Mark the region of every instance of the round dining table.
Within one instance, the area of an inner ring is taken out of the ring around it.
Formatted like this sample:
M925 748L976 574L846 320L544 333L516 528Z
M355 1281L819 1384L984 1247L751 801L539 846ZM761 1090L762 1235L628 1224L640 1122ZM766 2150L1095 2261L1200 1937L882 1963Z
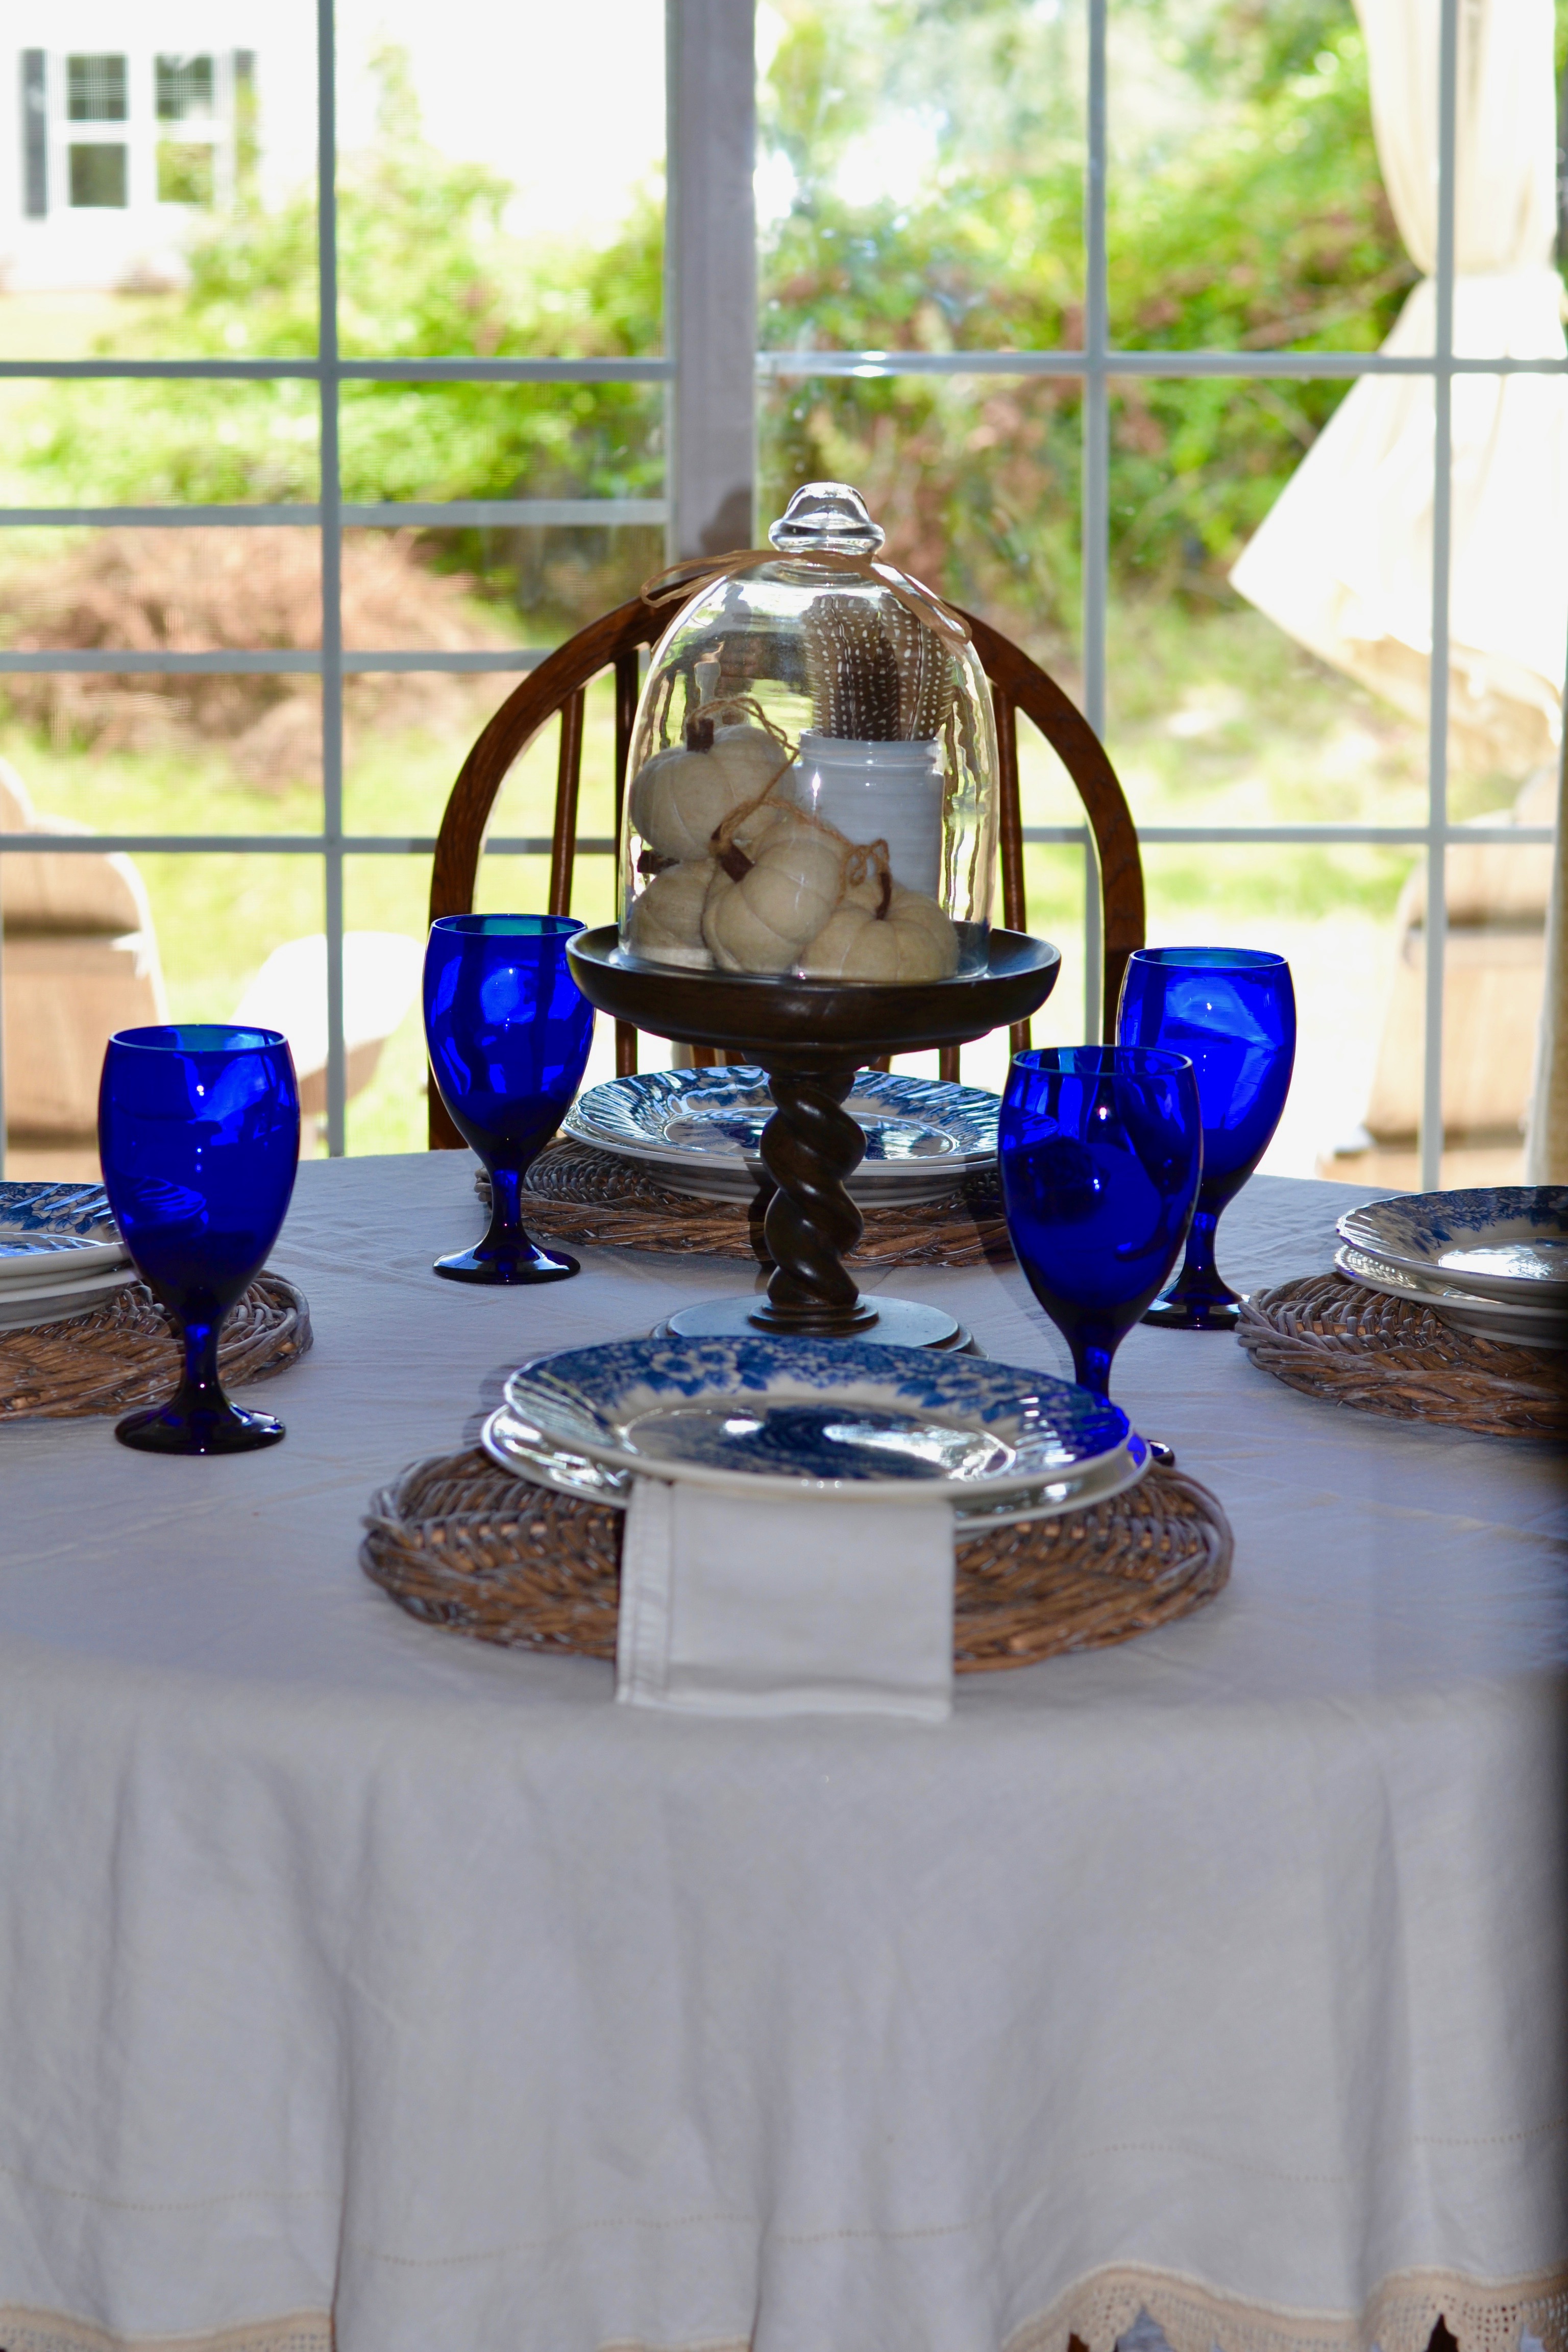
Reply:
M361 1520L374 1493L413 1460L472 1445L510 1369L531 1353L644 1333L680 1304L752 1285L743 1261L587 1250L576 1280L509 1293L439 1282L430 1263L482 1229L467 1153L306 1163L273 1261L310 1298L313 1351L251 1394L287 1422L281 1446L221 1461L132 1454L103 1419L0 1425L0 2348L19 2352L1107 2352L1142 2319L1182 2352L1423 2352L1439 2317L1464 2352L1568 2345L1568 1472L1561 1449L1386 1419L1300 1395L1258 1370L1230 1336L1136 1329L1116 1360L1114 1393L1223 1502L1237 1539L1230 1584L1199 1613L1116 1647L963 1679L945 1724L848 1715L731 1721L617 1706L608 1664L485 1645L404 1614L360 1570ZM1221 1264L1243 1288L1326 1267L1348 1188L1258 1177L1221 1225ZM1067 1356L1013 1265L863 1276L952 1308L993 1359L1062 1372Z

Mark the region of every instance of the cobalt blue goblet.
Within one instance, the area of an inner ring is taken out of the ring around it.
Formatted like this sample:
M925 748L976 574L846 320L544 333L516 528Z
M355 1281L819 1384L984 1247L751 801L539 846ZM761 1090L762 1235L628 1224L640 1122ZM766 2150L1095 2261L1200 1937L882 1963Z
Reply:
M489 1171L492 1217L486 1236L472 1248L437 1260L434 1271L450 1279L492 1285L530 1285L565 1278L579 1271L578 1262L564 1250L544 1250L531 1240L521 1221L521 1188L530 1164L555 1132L581 1082L592 1041L594 1014L572 976L565 957L566 941L584 927L576 919L553 915L489 914L440 918L431 927L424 971L424 1007L428 1052L441 1097L454 1123Z
M999 1118L998 1151L1002 1192L1010 1238L1035 1297L1068 1343L1079 1384L1104 1397L1115 1350L1165 1282L1182 1249L1196 1197L1202 1153L1198 1097L1191 1064L1178 1053L1112 1045L1022 1051L1012 1062Z
M174 1395L166 1404L132 1413L116 1425L119 1441L138 1450L177 1454L232 1454L275 1444L285 1428L273 1415L236 1407L224 1394L217 1371L218 1339L224 1318L262 1267L280 1229L294 1184L300 1141L299 1094L289 1043L279 1031L214 1024L134 1028L111 1036L105 1053L99 1103L100 1153L109 1203L136 1270L182 1328L184 1370Z
M1237 1325L1238 1297L1218 1273L1215 1254L1216 1224L1223 1209L1252 1173L1275 1132L1288 1096L1296 1048L1296 1011L1290 971L1284 958L1271 952L1230 948L1163 948L1134 950L1124 978L1118 1015L1118 1038L1122 1044L1169 1048L1192 1059L1203 1118L1204 1171L1184 1260L1177 1279L1143 1318L1153 1325L1187 1329L1231 1329Z

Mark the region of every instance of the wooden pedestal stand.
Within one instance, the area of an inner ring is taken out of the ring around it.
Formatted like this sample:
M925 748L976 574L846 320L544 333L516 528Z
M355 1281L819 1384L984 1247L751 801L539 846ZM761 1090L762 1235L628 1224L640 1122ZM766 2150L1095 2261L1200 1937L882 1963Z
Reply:
M672 1040L721 1045L765 1069L775 1108L761 1139L761 1156L777 1189L767 1205L763 1233L773 1267L765 1301L744 1296L700 1302L671 1317L668 1328L681 1337L738 1336L749 1333L871 1339L889 1343L952 1349L968 1344L962 1325L940 1308L914 1301L863 1297L842 1260L863 1229L861 1215L844 1186L864 1154L864 1136L843 1107L859 1069L880 1055L961 1043L1027 1017L1048 997L1059 970L1058 950L1023 933L992 930L985 970L941 982L871 985L700 973L648 963L624 954L614 926L578 933L566 950L577 985L598 1011Z

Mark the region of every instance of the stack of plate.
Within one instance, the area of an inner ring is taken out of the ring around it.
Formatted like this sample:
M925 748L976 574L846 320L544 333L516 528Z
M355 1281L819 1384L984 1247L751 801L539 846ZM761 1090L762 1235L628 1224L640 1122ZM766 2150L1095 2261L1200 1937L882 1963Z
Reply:
M559 1353L524 1364L506 1382L505 1404L486 1422L482 1444L497 1464L535 1482L624 1507L637 1473L760 1497L815 1494L847 1501L913 1500L918 1490L953 1505L957 1534L1055 1515L1107 1499L1134 1484L1148 1467L1149 1451L1117 1407L1069 1384L1020 1367L873 1343L759 1338L636 1341Z
M764 1174L759 1153L761 1135L773 1109L764 1072L749 1066L654 1073L604 1083L580 1097L563 1121L564 1131L575 1139L640 1165L670 1189L713 1200L751 1200ZM869 1070L861 1072L845 1107L866 1135L866 1157L847 1187L861 1205L916 1205L948 1194L969 1172L994 1165L999 1101L993 1094L956 1085Z
M1445 1321L1479 1336L1538 1349L1568 1346L1568 1186L1517 1186L1398 1196L1371 1202L1340 1219L1337 1265L1344 1274L1375 1290L1430 1306Z
M115 1227L101 1187L70 1182L0 1182L0 1329L51 1323L86 1311L110 1293L137 1279Z

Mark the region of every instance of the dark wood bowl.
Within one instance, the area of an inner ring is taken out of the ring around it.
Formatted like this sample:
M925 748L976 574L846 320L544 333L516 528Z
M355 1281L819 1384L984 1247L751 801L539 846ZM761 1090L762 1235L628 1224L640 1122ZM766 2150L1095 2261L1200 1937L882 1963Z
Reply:
M875 984L730 975L658 964L626 954L615 926L603 926L572 938L567 957L581 992L598 1011L667 1038L744 1052L764 1067L795 1070L858 1066L881 1055L962 1043L1026 1018L1049 997L1060 970L1060 951L1049 943L1003 928L990 930L986 970L933 983Z

